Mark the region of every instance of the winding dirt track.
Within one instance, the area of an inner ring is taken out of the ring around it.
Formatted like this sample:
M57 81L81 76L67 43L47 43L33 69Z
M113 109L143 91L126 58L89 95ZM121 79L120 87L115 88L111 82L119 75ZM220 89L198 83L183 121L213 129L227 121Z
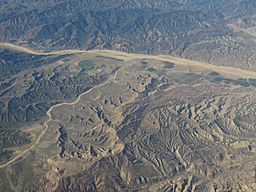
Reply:
M23 151L19 154L17 155L12 159L4 164L0 165L0 168L3 168L13 163L17 160L22 157L28 152L34 148L40 141L41 139L44 135L48 129L48 124L52 119L53 121L51 114L52 110L56 107L58 107L64 105L73 105L79 102L81 98L81 96L88 94L90 92L95 89L105 85L116 78L118 70L117 72L116 70L115 74L106 81L101 84L98 85L90 89L85 92L80 94L74 102L69 102L71 103L66 102L54 105L51 107L49 109L46 113L48 117L47 121L44 122L45 129L42 132L38 137L34 143L28 148Z
M15 44L7 43L0 43L0 47L8 48L11 49L16 50L18 51L27 53L37 55L58 55L73 54L84 53L88 51L84 50L64 50L48 52L44 52L25 47L16 45Z
M141 59L143 58L148 59L152 59L162 61L167 61L172 62L178 65L184 65L189 66L187 65L198 67L209 69L220 73L225 74L231 75L237 77L256 78L256 72L232 67L227 67L214 65L210 64L181 58L165 55L153 55L133 54L116 51L108 50L89 50L91 51L83 50L64 50L49 52L42 52L28 48L16 45L9 43L0 43L0 47L7 48L27 53L37 55L63 55L68 54L89 53L93 53L99 55L105 56L112 57L125 60L137 59ZM0 168L3 168L13 163L35 147L40 141L46 132L48 128L48 124L52 119L51 113L54 108L59 106L66 105L73 105L80 101L81 96L86 94L99 87L106 85L111 80L115 79L118 71L106 81L103 83L94 87L87 91L79 95L77 99L73 102L69 103L65 102L63 103L57 104L49 108L47 112L48 120L44 122L45 128L32 145L26 149L9 161L4 164L0 165Z

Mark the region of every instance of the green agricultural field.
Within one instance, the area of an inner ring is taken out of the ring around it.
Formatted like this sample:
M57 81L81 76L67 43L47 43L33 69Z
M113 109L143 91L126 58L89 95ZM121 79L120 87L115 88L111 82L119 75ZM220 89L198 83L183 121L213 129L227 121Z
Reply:
M157 70L156 69L152 67L148 67L147 70L150 72L156 72Z
M256 79L250 78L239 78L239 81L247 82L250 84L248 85L256 86Z
M65 62L70 62L72 60L70 58L66 58L61 61Z
M82 69L90 70L95 68L95 64L90 60L84 60L80 62L79 62L78 66Z
M175 64L171 62L167 61L162 62L164 63L164 68L169 69L170 69L174 68Z
M252 86L256 86L256 79L253 79L249 78L248 80L249 82Z
M211 76L216 76L214 77L219 76L221 75L221 74L217 72L214 71L208 74Z
M239 78L240 81L246 81L247 83L247 78Z

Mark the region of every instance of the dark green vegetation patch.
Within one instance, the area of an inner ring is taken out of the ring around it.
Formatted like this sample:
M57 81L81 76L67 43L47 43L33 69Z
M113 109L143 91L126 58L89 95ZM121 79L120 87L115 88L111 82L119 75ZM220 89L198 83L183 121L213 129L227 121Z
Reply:
M70 58L66 58L61 61L65 62L70 62L72 60Z
M253 79L249 78L248 80L251 85L255 87L256 87L256 79Z
M162 62L164 63L164 68L166 69L170 69L174 68L175 64L171 62L167 61Z
M211 76L220 76L221 74L217 72L214 71L208 74Z
M240 81L246 81L247 83L247 78L239 78Z
M95 69L95 64L90 60L84 60L80 62L79 62L78 66L82 69L89 70Z
M152 67L148 67L147 70L150 72L156 72L157 70L156 69Z
M250 85L256 87L256 79L248 78L239 78L239 81L248 83Z

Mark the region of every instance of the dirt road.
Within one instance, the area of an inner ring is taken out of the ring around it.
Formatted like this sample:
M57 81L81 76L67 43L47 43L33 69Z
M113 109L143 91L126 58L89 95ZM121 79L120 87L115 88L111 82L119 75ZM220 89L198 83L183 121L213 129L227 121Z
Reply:
M63 50L50 52L44 53L46 52L41 52L37 50L33 50L29 48L16 45L8 43L0 43L0 47L4 47L24 52L32 54L41 55L58 55L71 54L88 53L92 53L103 56L110 57L111 57L124 60L139 59L145 58L146 59L152 59L160 61L168 61L176 64L177 65L181 65L192 66L200 68L208 69L220 73L232 76L239 78L241 77L244 78L255 78L256 80L256 72L254 71L246 70L238 68L225 66L221 66L207 63L191 60L172 56L166 55L152 55L136 54L110 50Z
M79 102L82 96L87 94L93 90L100 87L105 85L110 82L110 81L115 79L118 71L117 70L113 76L112 76L106 81L105 82L94 87L79 95L75 101L73 102L67 103L69 102L65 102L58 104L54 105L51 107L49 109L46 113L46 114L48 117L47 121L44 122L44 126L45 128L32 145L23 151L19 154L17 155L12 159L4 164L0 165L0 168L3 168L13 163L17 160L25 155L37 145L48 129L48 124L52 119L53 121L51 114L52 110L57 107L64 105L73 105Z

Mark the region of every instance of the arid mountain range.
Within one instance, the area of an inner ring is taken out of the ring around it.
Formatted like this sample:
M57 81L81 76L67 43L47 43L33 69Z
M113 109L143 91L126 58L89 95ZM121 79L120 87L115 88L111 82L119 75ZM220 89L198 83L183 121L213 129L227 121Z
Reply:
M256 192L256 0L81 0L1 0L0 5L0 192L163 192Z
M178 0L99 0L64 0L60 1L54 0L2 0L1 6L0 23L1 32L0 41L7 42L24 43L32 47L48 50L53 49L68 49L72 48L93 49L111 49L135 53L168 54L222 65L237 66L248 69L255 70L256 53L255 30L256 18L255 16L256 4L255 0Z

